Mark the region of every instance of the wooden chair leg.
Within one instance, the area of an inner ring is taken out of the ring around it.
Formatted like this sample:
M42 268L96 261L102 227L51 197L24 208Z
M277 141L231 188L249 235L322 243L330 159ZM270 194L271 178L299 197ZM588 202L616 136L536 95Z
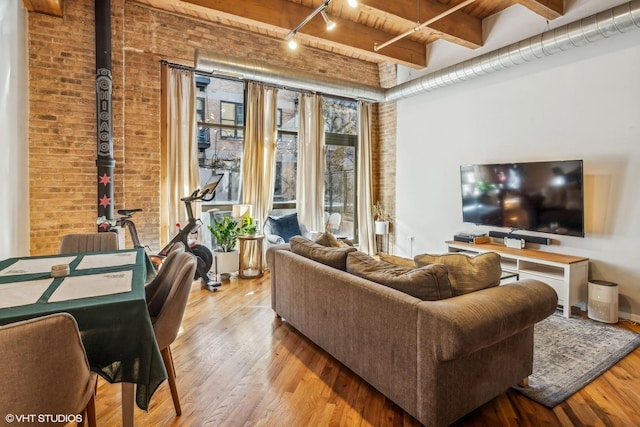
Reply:
M521 380L518 384L518 386L524 387L528 387L529 383L529 379L530 378L526 377L525 378Z
M96 427L96 418L95 397L95 392L91 397L87 405L86 410L86 415L88 422L88 427Z
M82 414L83 416L81 421L77 422L77 427L84 427L86 420L89 427L96 427L96 419L95 402L95 398L97 391L97 377L94 387L94 391L91 397L86 406L83 410Z
M173 363L172 356L169 347L165 347L161 352L161 353L165 366L168 376L168 380L172 396L175 409L178 416L181 415L181 408L177 388L175 378L175 369Z

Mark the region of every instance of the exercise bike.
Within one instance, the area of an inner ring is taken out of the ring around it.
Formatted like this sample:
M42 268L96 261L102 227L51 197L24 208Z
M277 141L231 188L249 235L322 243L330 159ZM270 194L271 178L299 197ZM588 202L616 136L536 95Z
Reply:
M214 197L216 188L224 174L215 174L213 182L208 183L201 189L196 189L191 195L179 199L185 203L188 221L171 240L157 255L148 255L157 272L161 266L164 259L175 244L179 242L184 244L185 250L196 256L197 260L197 266L194 279L200 278L204 286L212 290L220 286L220 282L209 277L209 271L213 263L213 254L206 246L189 241L189 235L196 234L203 223L194 217L191 203L197 201L211 201ZM98 218L98 224L108 224L110 232L119 227L128 229L135 248L145 248L140 241L135 224L132 220L134 214L143 210L139 208L134 209L121 209L117 211L121 218L114 219Z

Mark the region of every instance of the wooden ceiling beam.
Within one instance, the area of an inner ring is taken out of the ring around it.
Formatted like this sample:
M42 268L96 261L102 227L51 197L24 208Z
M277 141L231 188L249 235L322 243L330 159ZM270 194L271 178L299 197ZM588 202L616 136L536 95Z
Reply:
M552 20L564 15L565 11L564 6L564 0L513 0L517 3L523 6L537 14L549 20Z
M409 28L413 27L443 13L455 5L448 6L433 0L420 0L419 4L414 2L381 0L368 0L359 7L365 8L369 13L379 15L389 15L394 18L404 20ZM477 49L483 45L482 20L472 16L459 10L431 24L423 30L437 33L437 37L468 48Z
M26 9L30 12L37 12L59 17L63 17L63 0L23 0L23 3Z
M399 42L379 53L374 51L374 42L382 43L396 35L391 34L350 21L331 16L332 20L336 22L337 26L333 31L327 31L323 19L318 15L297 32L299 38L343 49L347 46L350 50L359 51L368 56L378 58L382 61L390 61L416 68L424 68L426 64L426 44L406 39ZM267 27L273 31L286 35L309 15L314 9L299 4L284 0L272 0L268 2L261 0L230 1L226 0L183 0L184 2L210 9L230 18L239 21L245 20L247 24L254 25L258 24L262 27Z

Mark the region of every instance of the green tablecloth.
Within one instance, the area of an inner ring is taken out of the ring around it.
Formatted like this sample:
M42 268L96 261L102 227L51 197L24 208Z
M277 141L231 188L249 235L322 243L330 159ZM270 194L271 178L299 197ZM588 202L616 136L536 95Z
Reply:
M25 305L0 309L0 325L59 312L68 312L76 319L91 368L109 382L128 382L137 384L136 391L136 403L142 409L147 410L151 396L167 375L155 338L145 299L144 285L147 276L148 259L143 249L117 251L112 253L137 251L135 265L127 265L81 270L75 270L83 257L90 254L78 254L70 264L70 276L115 272L132 271L131 291L121 293L55 302L47 302L65 278L56 278L41 296L35 304ZM3 284L13 283L50 277L50 273L35 273L7 276L0 276L0 298L2 298L1 288ZM51 257L32 257L30 258L14 258L0 261L0 272L21 259L49 258ZM59 255L58 258L70 255Z

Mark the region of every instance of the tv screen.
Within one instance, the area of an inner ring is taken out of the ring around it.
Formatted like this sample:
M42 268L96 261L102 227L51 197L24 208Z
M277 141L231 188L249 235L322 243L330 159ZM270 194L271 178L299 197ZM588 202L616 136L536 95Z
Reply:
M584 237L583 160L565 160L559 161L473 165L460 166L463 221L479 225L494 226L548 233Z

